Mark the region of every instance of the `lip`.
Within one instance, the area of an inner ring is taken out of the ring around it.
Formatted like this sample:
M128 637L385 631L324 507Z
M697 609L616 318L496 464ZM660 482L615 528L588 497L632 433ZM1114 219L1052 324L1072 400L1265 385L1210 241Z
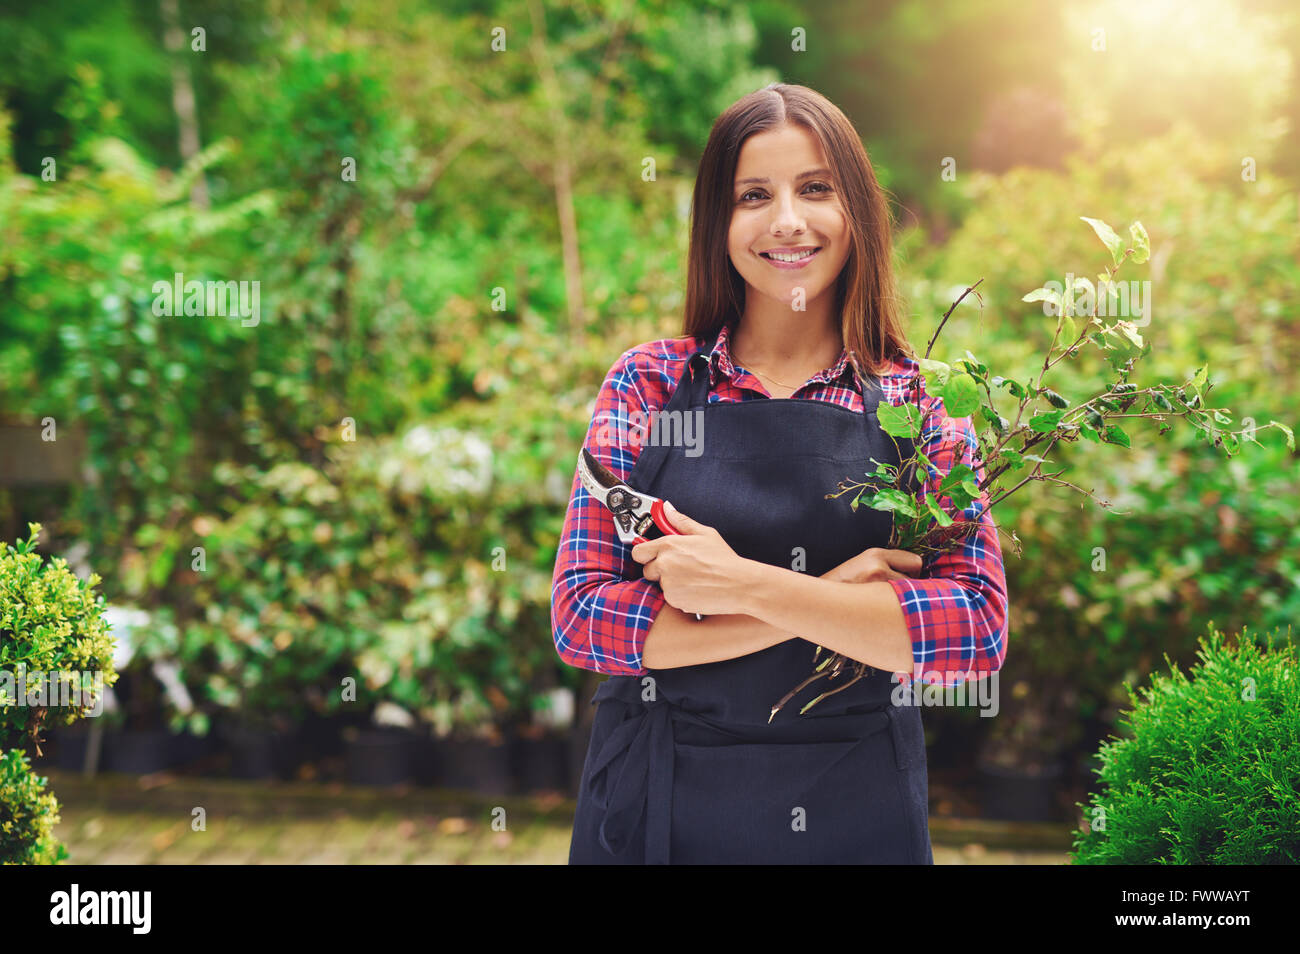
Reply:
M778 269L791 270L801 269L809 265L824 248L816 246L805 246L785 248L777 247L764 250L766 252L776 251L790 253L812 248L816 249L813 254L798 262L789 263L776 261L766 257L760 252L759 257L767 264Z

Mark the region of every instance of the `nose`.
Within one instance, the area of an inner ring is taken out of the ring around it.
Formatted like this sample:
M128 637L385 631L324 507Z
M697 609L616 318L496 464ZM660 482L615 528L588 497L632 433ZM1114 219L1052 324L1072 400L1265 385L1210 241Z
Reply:
M778 192L777 200L772 204L772 216L771 228L773 233L779 235L804 232L806 225L805 219L799 210L793 190L783 189Z

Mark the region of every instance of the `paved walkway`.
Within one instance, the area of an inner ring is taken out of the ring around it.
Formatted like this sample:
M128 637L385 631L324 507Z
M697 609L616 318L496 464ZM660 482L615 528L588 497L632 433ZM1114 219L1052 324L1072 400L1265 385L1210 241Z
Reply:
M505 798L431 789L373 789L332 784L253 782L193 777L101 775L89 780L75 774L48 770L50 785L61 804L61 821L55 830L74 864L564 864L567 856L574 802L559 795ZM931 823L936 864L1067 864L1070 833L1061 826L1023 825L935 818ZM192 830L197 808L202 810L207 829Z

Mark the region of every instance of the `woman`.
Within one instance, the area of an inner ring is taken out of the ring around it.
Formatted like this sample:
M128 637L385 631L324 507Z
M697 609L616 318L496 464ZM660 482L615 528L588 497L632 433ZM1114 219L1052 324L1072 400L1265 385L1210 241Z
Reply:
M947 685L998 670L1005 655L1006 590L999 542L983 497L964 514L980 523L961 548L924 566L919 555L889 549L890 515L825 497L842 480L911 455L879 428L876 403L919 402L924 419L920 444L935 465L925 486L933 492L956 460L983 473L970 420L947 418L938 399L927 399L896 311L888 205L853 126L833 104L806 87L776 84L742 98L716 120L695 185L684 337L638 345L623 354L606 376L584 447L632 489L666 499L677 534L628 547L618 540L610 513L575 480L554 570L552 617L557 652L570 664L610 675L591 700L599 703L579 794L570 863L932 863L928 832L926 759L919 706L890 704L896 677L938 671ZM772 706L811 672L817 645L869 664L869 675L800 716L801 696L772 716ZM623 421L690 416L678 434L702 437L690 447L627 431Z

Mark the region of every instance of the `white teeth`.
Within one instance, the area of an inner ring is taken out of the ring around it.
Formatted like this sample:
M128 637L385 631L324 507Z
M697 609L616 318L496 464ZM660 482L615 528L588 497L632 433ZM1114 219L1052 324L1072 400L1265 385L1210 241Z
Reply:
M788 263L800 261L812 256L816 250L812 249L804 252L791 254L772 251L767 252L768 257L777 261Z

